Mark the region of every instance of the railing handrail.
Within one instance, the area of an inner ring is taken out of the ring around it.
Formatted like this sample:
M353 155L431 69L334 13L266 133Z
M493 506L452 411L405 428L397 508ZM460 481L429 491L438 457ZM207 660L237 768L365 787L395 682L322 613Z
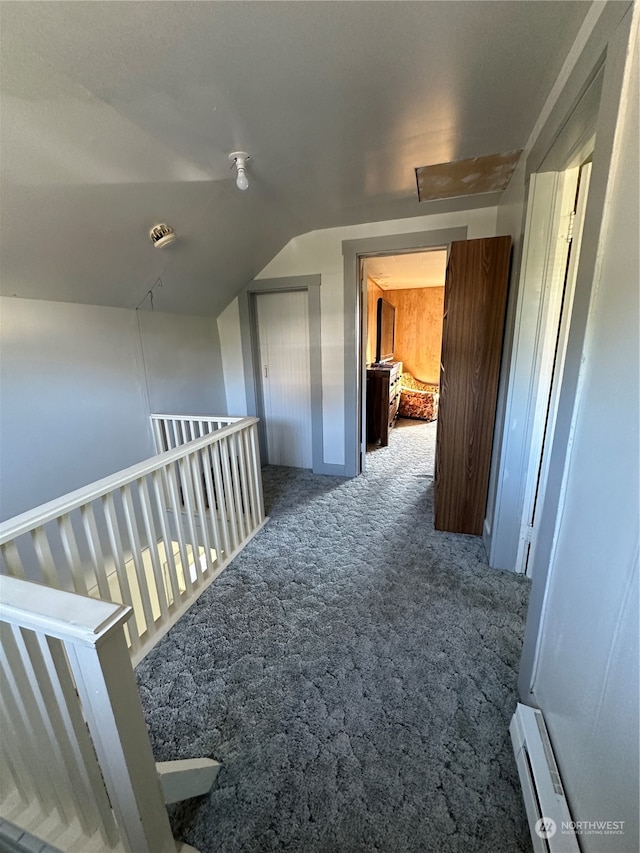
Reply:
M28 629L42 632L49 636L90 646L97 646L103 638L120 625L125 623L132 611L131 607L97 598L83 596L71 591L57 589L10 576L1 576L0 581L0 620Z
M166 419L187 421L210 422L215 422L226 421L230 423L234 423L246 420L246 416L227 416L201 415L185 414L155 413L150 415L151 420L162 420Z
M74 510L113 491L148 475L182 458L258 422L258 417L248 416L218 430L142 461L115 473L0 523L0 546L26 533ZM159 417L171 417L166 415Z

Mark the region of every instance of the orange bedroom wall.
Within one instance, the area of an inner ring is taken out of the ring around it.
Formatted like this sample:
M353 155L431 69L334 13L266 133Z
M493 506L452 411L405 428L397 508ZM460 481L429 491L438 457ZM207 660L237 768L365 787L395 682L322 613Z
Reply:
M384 290L384 298L396 307L395 360L403 362L403 370L412 374L415 378L428 383L439 384L443 310L444 304L444 287L427 287L401 290ZM375 314L374 312L373 345L375 351ZM371 303L371 296L368 288L369 306ZM383 292L373 283L380 292L375 298Z

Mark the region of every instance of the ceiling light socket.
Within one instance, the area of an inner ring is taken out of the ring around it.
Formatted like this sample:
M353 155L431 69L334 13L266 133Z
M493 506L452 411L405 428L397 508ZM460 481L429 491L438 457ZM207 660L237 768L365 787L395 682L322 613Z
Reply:
M242 151L236 151L229 154L229 159L236 168L237 171L236 184L239 190L246 190L249 186L249 182L246 173L246 162L250 157L249 153Z
M175 242L176 236L173 228L165 223L154 226L150 231L149 235L154 247L161 248L167 247Z

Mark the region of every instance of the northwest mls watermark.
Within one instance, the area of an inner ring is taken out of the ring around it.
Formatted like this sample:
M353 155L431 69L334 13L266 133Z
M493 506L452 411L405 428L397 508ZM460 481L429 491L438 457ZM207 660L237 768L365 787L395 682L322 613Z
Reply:
M534 828L537 835L543 839L549 839L557 834L588 835L624 835L624 829L625 821L598 820L592 821L561 821L560 828L552 818L543 817L537 820Z

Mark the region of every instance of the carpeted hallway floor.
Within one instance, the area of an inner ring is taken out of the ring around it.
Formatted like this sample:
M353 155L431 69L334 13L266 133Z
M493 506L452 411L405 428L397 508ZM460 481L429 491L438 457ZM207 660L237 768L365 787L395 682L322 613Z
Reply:
M392 431L391 445L368 454L367 474L351 481L278 466L264 469L265 504L271 521L139 666L136 674L157 761L207 755L224 763L212 794L172 808L173 833L205 853L259 853L276 850L297 853L517 853L532 850L507 728L516 703L516 678L529 585L525 578L488 569L480 539L433 531L432 473L436 424L405 424Z

